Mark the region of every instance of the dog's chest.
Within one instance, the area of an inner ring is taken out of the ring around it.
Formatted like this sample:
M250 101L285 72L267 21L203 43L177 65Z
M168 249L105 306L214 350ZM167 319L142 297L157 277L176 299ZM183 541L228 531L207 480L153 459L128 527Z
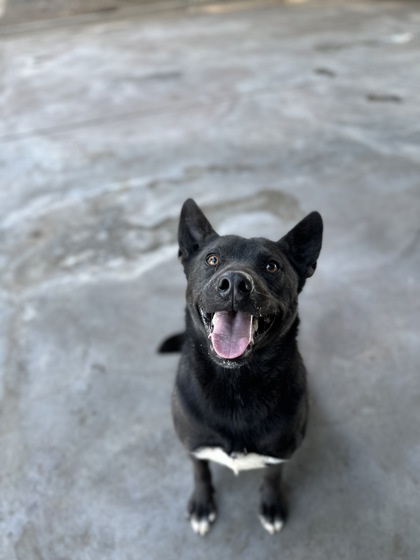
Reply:
M236 474L243 470L247 470L264 468L271 465L276 465L285 462L285 460L268 456L260 455L256 453L240 453L236 452L229 455L220 447L202 447L192 452L192 455L198 459L213 461L228 467Z

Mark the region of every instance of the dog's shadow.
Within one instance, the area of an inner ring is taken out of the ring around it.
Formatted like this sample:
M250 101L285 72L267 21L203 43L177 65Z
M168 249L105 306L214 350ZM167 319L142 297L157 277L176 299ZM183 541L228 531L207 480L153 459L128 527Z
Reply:
M312 386L310 390L311 399L308 429L304 442L288 465L285 482L291 495L298 495L302 490L309 491L311 487L319 486L321 481L329 477L332 467L336 470L339 456L341 461L343 457L343 450L346 446L341 431L334 430L334 423L329 417L328 412Z

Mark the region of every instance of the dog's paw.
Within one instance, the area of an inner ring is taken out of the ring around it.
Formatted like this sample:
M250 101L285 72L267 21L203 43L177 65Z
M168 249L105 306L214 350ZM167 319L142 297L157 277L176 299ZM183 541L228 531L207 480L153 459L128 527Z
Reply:
M264 529L271 535L273 535L281 531L284 525L286 517L285 510L283 506L280 501L279 502L270 504L264 503L261 504L259 519Z
M213 501L202 503L192 498L189 503L188 508L187 516L190 522L193 531L201 536L205 536L209 531L217 516L215 506Z

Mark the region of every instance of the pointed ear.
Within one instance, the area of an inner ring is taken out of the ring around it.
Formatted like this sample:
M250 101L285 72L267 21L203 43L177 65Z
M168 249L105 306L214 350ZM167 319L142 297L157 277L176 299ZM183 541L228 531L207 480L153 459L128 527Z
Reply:
M178 231L179 255L181 262L185 262L186 259L199 250L207 238L212 235L217 236L217 234L214 230L204 214L193 199L189 199L184 202L181 212Z
M317 212L312 212L302 220L277 243L289 258L301 278L301 289L306 279L314 274L317 264L317 260L322 246L323 224L321 215Z

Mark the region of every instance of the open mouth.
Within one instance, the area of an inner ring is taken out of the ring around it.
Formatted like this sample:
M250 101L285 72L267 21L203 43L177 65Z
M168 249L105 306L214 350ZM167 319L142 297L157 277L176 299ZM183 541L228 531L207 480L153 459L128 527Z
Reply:
M233 360L242 356L251 350L252 346L270 329L274 321L275 316L260 316L258 317L246 312L237 311L220 311L213 313L206 313L204 310L200 309L201 316L213 348L216 354L221 358L227 360Z

